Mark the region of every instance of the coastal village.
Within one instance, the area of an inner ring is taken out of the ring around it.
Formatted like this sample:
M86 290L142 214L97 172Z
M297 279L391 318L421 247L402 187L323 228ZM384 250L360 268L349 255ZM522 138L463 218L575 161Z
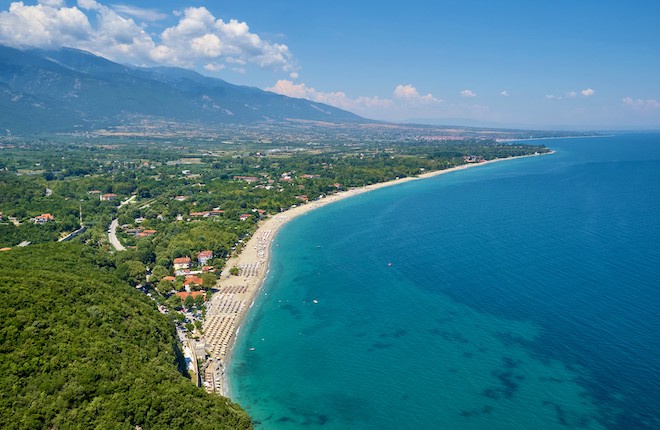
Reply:
M308 164L282 167L276 156L267 171L262 165L266 162L261 152L257 152L245 170L251 174L223 174L209 168L196 158L182 158L166 163L173 168L166 173L150 174L156 165L143 161L128 169L143 178L134 189L104 184L91 177L83 179L87 185L70 194L77 202L67 213L43 200L21 212L9 207L2 208L6 215L0 214L0 222L7 224L32 226L31 235L52 231L59 235L59 241L67 240L87 228L93 231L94 243L106 246L115 256L117 269L124 270L124 279L155 302L159 312L168 315L175 326L189 375L193 383L211 393L227 395L226 373L232 348L247 314L259 292L268 270L270 248L279 228L290 220L306 212L341 199L382 187L488 163L482 155L464 155L461 164L451 169L433 171L417 165L394 180L356 187L349 186L352 177L336 175L334 162L321 161L310 173ZM33 194L49 197L53 192L47 186L35 187ZM362 150L354 156L360 162L379 153ZM330 177L324 178L318 171L327 173ZM391 154L381 160L392 160ZM29 242L13 246L28 246Z
M242 318L254 298L254 293L260 286L266 271L268 249L273 233L272 229L260 228L257 234L249 241L240 254L229 261L213 288L203 289L204 281L198 275L215 272L214 267L209 264L213 258L212 250L205 250L198 253L195 261L189 257L180 257L173 260L173 276L165 276L161 281L174 283L177 279L181 279L184 290L175 293L180 299L183 306L181 312L185 317L177 327L179 338L184 347L184 354L188 370L194 383L205 388L209 392L223 394L227 392L225 378L226 358L230 348L235 339ZM289 217L279 215L265 222L280 224ZM204 311L191 311L191 307L202 300ZM186 330L186 325L193 323L194 331ZM159 310L165 314L169 311L162 305ZM207 296L211 296L210 300L206 300Z
M227 394L225 378L227 359L244 317L255 298L267 271L270 245L279 227L289 220L309 210L355 194L395 183L417 179L417 177L407 177L388 183L381 183L310 199L307 195L301 194L296 196L299 203L278 214L269 216L265 210L256 208L237 215L239 223L251 220L257 224L257 231L236 243L221 272L216 271L212 260L217 257L211 249L205 249L170 260L171 273L154 280L147 267L147 280L158 289L159 293L168 297L167 302L158 305L159 311L164 314L174 313L178 335L182 345L188 371L194 383L212 393ZM158 229L142 226L148 220L140 214L130 223L117 226L127 247L135 248L132 241L139 238L150 239L158 234ZM176 215L176 220L194 224L197 220L212 220L226 217L225 210L216 207L208 210L189 210L186 216L180 214ZM139 202L134 195L120 202L117 194L92 190L87 193L91 196L98 196L99 202L109 202L120 207ZM264 177L235 175L232 179L259 188L269 188L277 185L274 180ZM294 176L304 179L316 179L319 175L297 174L286 171L279 179L280 184L293 181ZM461 169L486 162L482 156L467 155L463 158L464 164L453 169ZM28 219L33 224L45 224L55 222L55 217L48 212ZM119 251L126 249L119 242L112 229L108 231L111 244ZM190 196L176 195L170 199L178 203L188 202ZM136 287L154 299L148 289L139 283ZM449 172L452 168L444 171L423 173L421 177ZM168 222L161 214L155 216L157 222ZM191 171L182 170L183 177L191 177ZM336 190L343 188L342 184L335 183L331 186ZM142 204L141 208L146 208L148 204Z

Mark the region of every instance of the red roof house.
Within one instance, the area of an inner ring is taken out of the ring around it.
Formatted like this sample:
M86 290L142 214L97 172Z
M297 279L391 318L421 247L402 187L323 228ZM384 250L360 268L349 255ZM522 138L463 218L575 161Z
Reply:
M49 213L45 213L47 214L42 214L34 218L34 222L37 223L45 223L49 221L54 221L54 217Z
M206 265L208 261L212 259L213 257L213 252L210 250L203 250L205 251L200 251L197 256L199 265L202 266Z
M190 268L190 265L191 261L190 257L181 257L179 258L175 258L173 262L173 267L176 275L181 275L185 272L184 271Z
M194 291L190 292L178 292L176 293L180 298L183 303L188 296L192 296L194 298L195 298L201 295L205 298L205 292L199 291Z
M183 283L184 286L199 285L201 286L203 284L203 280L200 278L196 276L193 275L191 276L186 277Z

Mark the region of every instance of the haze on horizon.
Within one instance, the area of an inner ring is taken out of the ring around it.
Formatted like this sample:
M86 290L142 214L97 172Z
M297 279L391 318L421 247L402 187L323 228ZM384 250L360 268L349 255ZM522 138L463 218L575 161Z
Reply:
M660 12L660 2L648 0L631 3L562 0L546 4L509 0L498 2L467 1L355 2L315 2L291 0L282 5L267 0L228 2L153 0L128 3L104 3L94 0L42 0L17 2L0 1L0 43L14 47L54 49L65 46L86 50L120 63L141 66L167 65L193 69L206 75L336 106L369 118L392 121L537 128L614 129L660 129L660 28L656 22Z

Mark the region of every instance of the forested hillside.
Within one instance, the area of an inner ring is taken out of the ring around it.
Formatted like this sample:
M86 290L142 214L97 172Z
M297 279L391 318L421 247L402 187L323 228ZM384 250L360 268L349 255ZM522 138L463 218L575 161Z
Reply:
M158 313L148 297L136 291L115 276L111 265L103 262L93 248L72 244L47 244L0 253L0 407L0 429L136 429L139 425L143 430L180 428L201 429L247 429L253 426L246 413L228 399L208 394L196 387L178 371L180 353L176 344L176 332L167 317Z

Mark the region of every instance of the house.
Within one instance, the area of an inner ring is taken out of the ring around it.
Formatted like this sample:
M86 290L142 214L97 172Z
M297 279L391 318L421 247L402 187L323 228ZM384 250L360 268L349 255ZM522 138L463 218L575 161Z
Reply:
M239 219L241 220L239 221L245 221L251 217L251 214L242 214Z
M183 282L183 285L186 291L191 291L194 285L195 286L200 286L200 288L203 283L203 280L195 275L190 275L192 276L187 276Z
M50 221L54 221L54 217L49 213L48 213L37 216L31 220L36 224L42 224Z
M166 281L171 282L175 281L176 278L173 276L166 276L161 279L162 281Z
M198 263L200 266L204 266L208 264L206 263L213 258L213 252L210 250L206 250L199 252L197 257L198 259Z
M201 217L205 218L218 216L224 213L224 210L217 210L215 209L210 211L196 212L191 212L190 211L189 216L194 217Z
M194 285L192 284L201 285L203 284L203 280L199 277L195 275L190 275L185 278L183 285L185 286Z
M241 180L245 181L249 183L257 182L259 180L257 177L251 176L234 176L233 179L236 180Z
M174 272L175 270L176 275L181 275L183 274L185 270L190 269L191 260L190 257L182 257L178 258L175 258L173 262Z
M186 196L178 196L174 197L174 200L179 201L184 201L188 199L188 197Z
M205 292L199 291L194 291L190 292L178 292L176 293L179 298L180 296L180 298L183 303L188 296L193 296L191 297L195 298L199 296L203 296L205 299Z
M469 156L463 156L464 162L469 163L480 163L485 161L482 156L467 155Z
M158 231L154 230L144 230L137 233L138 238L139 237L149 237L154 235Z
M109 194L101 194L100 197L100 201L111 201L116 199L117 197L117 195L112 193L107 193Z

